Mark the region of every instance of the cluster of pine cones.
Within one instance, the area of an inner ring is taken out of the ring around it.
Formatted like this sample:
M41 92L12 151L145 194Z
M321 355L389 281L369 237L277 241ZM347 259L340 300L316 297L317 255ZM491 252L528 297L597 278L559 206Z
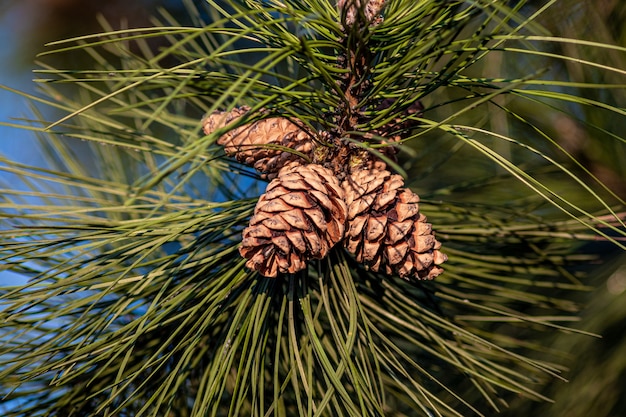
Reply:
M309 260L324 258L335 245L341 242L356 260L372 271L382 271L408 279L432 279L443 272L440 265L448 259L440 250L441 244L436 240L430 224L419 210L419 197L404 185L403 178L388 171L384 162L362 148L333 136L327 132L312 132L309 128L283 117L268 117L237 126L219 137L218 144L224 146L226 154L254 168L270 181L264 194L260 197L249 225L243 232L243 239L239 250L242 256L247 259L246 266L267 277L275 277L280 273L293 273L305 269ZM244 107L228 112L216 112L207 116L202 122L206 135L235 123L249 112L249 108ZM395 147L382 147L384 155L393 156ZM382 136L385 132L373 132Z

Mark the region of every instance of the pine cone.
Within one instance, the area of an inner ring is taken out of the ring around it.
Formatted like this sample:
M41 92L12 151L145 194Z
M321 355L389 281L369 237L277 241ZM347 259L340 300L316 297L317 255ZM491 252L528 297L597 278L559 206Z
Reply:
M337 0L337 7L340 13L340 18L345 20L345 28L346 30L355 24L359 16L359 10L361 9L367 23L371 25L376 25L382 23L381 13L386 4L387 0Z
M304 162L301 156L280 148L289 148L308 156L313 151L314 145L312 133L304 128L297 125L288 119L280 117L272 117L240 126L226 133L219 138L217 143L224 146L227 155L235 156L238 161L253 167L270 179L276 177L276 173L288 162ZM229 112L215 112L207 116L203 121L204 133L208 134L231 123L249 111L249 107L242 107Z
M419 197L409 189L403 187L404 183L401 177L384 170L359 170L354 172L342 183L348 208L348 219L345 245L349 252L354 254L357 261L363 263L373 271L384 271L389 274L396 273L402 278L433 279L444 271L439 265L447 260L447 256L439 251L441 244L436 240L430 224L426 222L426 217L419 212Z
M267 277L276 277L278 273L294 273L305 268L307 260L324 258L333 246L344 237L347 208L343 200L343 191L332 171L319 165L311 164L302 166L292 163L281 169L277 177L269 183L265 193L260 197L249 225L243 232L243 240L239 250L241 255L248 260L246 266L257 271Z

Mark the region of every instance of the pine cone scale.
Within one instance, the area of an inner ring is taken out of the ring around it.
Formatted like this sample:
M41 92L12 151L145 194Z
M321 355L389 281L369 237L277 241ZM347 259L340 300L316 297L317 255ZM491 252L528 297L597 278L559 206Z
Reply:
M318 234L312 231L303 231L303 234L307 243L308 253L309 258L322 258L321 254L325 252L321 241Z
M368 242L364 242L363 252L362 259L365 262L370 261L376 258L378 254L378 252L381 246L380 243L375 241L373 242L366 241Z
M317 190L309 190L309 194L311 195L325 207L334 207L333 201L331 199L328 195L324 193ZM332 208L336 211L338 209L334 208Z
M261 206L265 212L272 213L287 212L293 208L282 199L278 198L279 199L268 200L264 202Z
M433 261L434 264L438 266L447 261L448 259L447 255L437 250L435 253Z
M340 241L343 237L345 227L343 222L332 221L328 223L326 232L328 237L328 241Z
M352 218L368 210L372 205L375 196L371 195L367 195L360 199L355 203L351 204L348 212L348 216Z
M381 239L384 234L386 224L387 224L385 216L372 217L373 216L368 219L367 225L367 229L365 233L366 239L372 241Z
M386 249L387 258L391 265L397 265L405 259L406 255L409 250L409 244L404 241L399 244L392 246L387 246Z
M348 235L351 237L357 237L362 231L364 226L368 219L366 216L361 216L354 218L349 224L349 228Z
M296 230L291 230L289 228L285 235L289 240L290 242L298 252L303 253L307 250L307 246L305 242L304 238L301 232Z
M419 213L419 209L417 204L406 204L398 202L396 205L397 221L403 221L412 218Z
M326 232L327 230L327 224L328 224L325 219L323 214L319 211L314 211L310 210L312 211L307 212L307 216L310 221L311 222L321 231Z
M271 239L265 238L260 238L248 236L242 239L242 245L246 248L244 252L249 253L256 252L256 247L264 246L271 241ZM247 257L242 254L242 256Z
M301 192L291 192L280 197L286 204L292 206L305 209L313 207L314 204L308 199L305 193Z
M250 228L249 235L250 237L261 238L271 238L272 236L272 230L263 224L261 223Z
M282 214L282 218L287 224L293 228L304 230L308 230L310 227L310 223L306 219L304 215L301 210L296 209L287 211Z
M392 191L382 192L377 195L376 198L375 202L372 207L375 210L379 210L383 207L384 207L393 201L396 197L397 193L393 189Z
M395 221L388 227L388 233L386 241L387 244L393 244L399 241L407 236L413 226L414 222L410 219L401 222Z
M263 225L270 230L277 231L289 230L289 225L284 219L281 214L276 214L275 216L266 218L262 222Z
M415 245L415 252L420 253L425 252L434 248L435 242L435 237L431 235L422 236L414 237Z

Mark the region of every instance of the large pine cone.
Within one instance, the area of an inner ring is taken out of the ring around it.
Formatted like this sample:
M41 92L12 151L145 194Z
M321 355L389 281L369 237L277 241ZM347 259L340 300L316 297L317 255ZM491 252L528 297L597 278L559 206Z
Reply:
M310 164L302 166L292 163L280 170L277 177L268 184L265 194L260 197L249 225L243 232L243 239L239 251L244 258L248 259L246 266L267 277L276 277L278 273L294 273L305 268L307 260L324 258L333 246L341 240L344 236L347 207L343 199L343 191L337 179L331 170L315 164Z
M224 146L227 155L235 156L238 161L254 167L268 178L275 178L278 171L286 164L293 161L303 163L304 159L297 154L284 149L289 148L308 156L314 148L313 135L305 128L297 125L288 119L280 117L272 117L247 124L228 131L219 138L217 143ZM206 135L233 122L249 111L249 107L241 107L229 112L214 112L203 119L203 128Z
M349 252L353 253L357 261L364 264L374 271L382 270L389 274L397 273L401 278L433 279L444 271L439 265L447 260L447 256L439 251L441 244L436 240L430 224L426 222L426 217L419 212L419 197L409 189L403 187L404 183L402 178L385 170L358 170L350 175L343 183L346 202L348 206L348 219L345 245Z

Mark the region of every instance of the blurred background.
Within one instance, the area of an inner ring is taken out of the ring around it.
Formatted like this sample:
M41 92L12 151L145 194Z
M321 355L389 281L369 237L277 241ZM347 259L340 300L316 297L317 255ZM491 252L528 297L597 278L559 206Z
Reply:
M0 37L5 40L0 46L0 84L15 89L32 93L36 93L36 86L32 81L34 77L32 71L36 66L37 54L46 50L45 44L57 40L102 31L99 18L104 19L115 27L144 27L150 25L150 18L157 13L159 7L166 7L171 13L182 16L184 12L183 1L167 0L110 0L105 2L92 0L1 0L0 5ZM43 162L34 143L34 137L25 131L0 126L0 152L6 156L32 163ZM6 122L13 118L28 117L29 111L26 101L2 88L0 92L0 120ZM54 62L60 67L71 69L89 64L84 62ZM63 55L64 60L70 55Z
M601 338L561 333L554 333L546 343L567 352L569 356L565 361L569 368L565 373L570 383L554 382L544 390L545 395L555 400L554 404L533 402L521 400L501 415L524 416L533 414L543 417L626 417L626 259L609 246L597 245L597 250L607 262L596 265L589 285L596 289L579 300L589 306L582 312L582 320L578 327L586 331L600 334ZM19 123L19 118L28 118L29 108L26 100L12 93L10 88L36 94L33 71L36 67L37 54L46 50L45 43L61 39L101 31L101 18L116 28L152 26L151 17L164 7L181 22L185 22L185 7L181 0L0 0L0 38L5 40L0 46L0 85L7 87L0 90L0 122ZM611 141L597 137L579 122L586 119L600 126L612 123L603 112L587 107L571 109L578 120L561 115L543 116L549 124L554 138L622 198L626 198L626 156ZM555 36L569 37L626 46L626 0L560 0L540 21ZM45 158L38 151L36 138L29 131L0 125L0 155L33 165L45 165ZM626 70L626 53L599 51L572 45L563 47L567 55L606 63ZM625 83L623 79L606 79L606 73L596 73L589 67L584 68L573 62L556 68L564 79L601 83ZM626 108L624 90L601 90L584 92L588 98ZM54 63L57 68L73 68L89 66L89 62L71 62L72 54L60 54L55 57L69 61ZM14 274L0 274L0 284L16 283L21 278ZM507 65L493 61L490 65Z
M37 85L33 80L37 76L32 72L37 66L37 55L47 49L45 45L56 40L102 31L101 18L111 23L115 27L144 27L150 25L150 17L156 14L159 7L165 7L174 14L183 15L185 10L181 1L169 0L112 0L104 2L93 0L0 0L0 39L6 40L0 44L0 102L0 122L11 124L23 124L23 119L32 119L32 110L27 100L10 90L18 90L31 94L37 95ZM27 130L0 125L0 156L9 159L36 166L46 166L46 159L42 153L35 135ZM61 68L74 68L90 64L86 62L72 61L72 55L64 55L65 62L59 62L58 56L47 62L53 62ZM23 282L24 278L12 272L0 271L0 284L11 284L16 285ZM12 182L6 173L0 173L0 183Z

